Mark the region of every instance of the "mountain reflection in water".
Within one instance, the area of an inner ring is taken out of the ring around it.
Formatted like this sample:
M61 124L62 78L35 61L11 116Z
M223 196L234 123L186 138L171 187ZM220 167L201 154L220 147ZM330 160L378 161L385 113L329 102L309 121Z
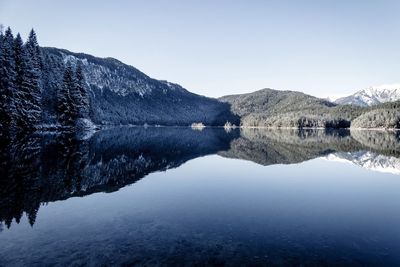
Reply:
M207 128L199 131L188 128L160 128L122 127L98 132L88 140L77 140L73 136L53 135L40 135L30 136L10 143L6 140L1 147L1 162L0 221L9 228L14 218L17 224L25 212L32 226L40 205L48 202L66 199L70 197L88 195L95 192L112 192L135 182L150 173L178 167L186 161L206 155L217 154L223 157L247 160L263 165L298 163L320 157L324 157L329 160L350 162L371 169L400 174L400 132L372 131L327 130L261 129L235 129L227 131L217 128Z
M183 163L191 159L229 149L230 141L238 136L238 132L227 133L221 129L217 130L206 129L202 131L194 131L189 128L123 128L100 131L88 140L77 140L72 136L55 135L31 136L13 143L5 142L1 149L1 164L0 219L9 228L14 218L18 224L24 212L29 218L29 224L34 225L37 212L41 204L53 201L66 199L70 197L87 195L96 192L111 192L135 182L151 172L160 171L178 167Z
M73 136L61 135L35 135L12 141L5 140L1 143L0 194L0 266L42 265L229 265L329 266L338 265L381 266L398 265L400 244L398 225L400 221L398 191L400 187L400 170L400 137L398 132L333 130L287 130L206 128L201 130L179 127L122 127L97 132L90 139L78 140Z

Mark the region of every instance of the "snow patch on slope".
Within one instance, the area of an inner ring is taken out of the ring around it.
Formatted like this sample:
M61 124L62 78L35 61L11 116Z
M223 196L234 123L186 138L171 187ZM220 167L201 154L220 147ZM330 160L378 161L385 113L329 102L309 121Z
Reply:
M102 93L105 88L121 96L126 96L133 93L137 94L142 97L152 92L154 88L148 84L147 77L144 79L138 75L134 76L129 73L129 79L124 75L126 71L123 66L117 67L113 69L108 67L90 62L86 59L82 59L75 56L62 53L64 65L69 62L74 66L76 65L78 61L81 61L85 68L83 68L87 83L90 87L94 86L99 89L100 89ZM115 62L110 59L110 61Z

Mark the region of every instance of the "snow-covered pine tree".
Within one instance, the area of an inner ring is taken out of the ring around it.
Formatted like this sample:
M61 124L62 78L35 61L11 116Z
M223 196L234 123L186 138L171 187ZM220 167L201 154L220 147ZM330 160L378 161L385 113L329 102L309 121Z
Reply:
M23 129L29 127L25 119L27 115L27 111L29 107L26 105L25 100L27 97L28 93L26 81L26 75L25 71L27 68L25 61L27 57L23 48L23 42L19 33L14 40L14 52L15 70L16 74L15 76L14 83L15 87L13 93L14 98L13 101L16 108L16 112L11 115L14 124L13 126L14 130Z
M65 68L64 62L62 60L58 60L54 55L50 55L47 53L43 53L43 63L44 61L42 72L42 102L43 110L42 114L43 120L49 123L56 123L58 119L58 115L57 108L58 104L57 97L61 87L63 83L63 76Z
M83 73L82 64L79 60L76 67L75 76L76 105L78 106L78 117L81 118L88 118L89 114L89 96L87 90L85 78Z
M2 134L7 134L11 128L12 122L12 114L15 114L15 106L13 93L14 89L14 82L16 74L15 71L15 64L13 47L14 43L14 38L11 29L8 27L6 30L4 36L3 33L0 42L0 125Z
M14 54L16 75L15 80L15 89L13 93L15 101L16 112L13 116L15 123L15 131L29 131L34 130L38 123L40 123L41 113L39 80L35 73L32 61L24 45L20 34L18 34L14 41Z
M42 93L41 86L42 88L41 80L42 72L43 60L40 48L37 39L35 31L32 29L30 33L27 41L25 44L25 48L27 53L28 59L28 66L29 70L28 71L30 76L31 82L30 95L30 99L32 103L32 107L37 111L40 111L33 114L37 117L33 117L31 123L35 124L39 124L41 120L41 99Z
M3 56L4 51L3 50L4 42L5 38L3 32L3 27L0 23L0 131L2 132L4 131L3 118L2 120L3 114L6 111L4 110L6 106L5 103L6 98L5 97L5 88L2 87L2 81L3 77L2 73L3 69L3 62L4 54Z
M26 42L25 47L26 45L27 52L32 61L34 70L38 72L38 76L40 76L43 65L43 59L41 50L37 40L37 37L35 32L34 29L31 29L28 39Z
M59 90L57 97L58 104L57 107L58 119L60 124L65 127L73 127L76 119L76 112L73 103L73 99L71 95L71 91L73 91L74 85L74 79L73 70L71 64L68 62L64 72L63 83Z

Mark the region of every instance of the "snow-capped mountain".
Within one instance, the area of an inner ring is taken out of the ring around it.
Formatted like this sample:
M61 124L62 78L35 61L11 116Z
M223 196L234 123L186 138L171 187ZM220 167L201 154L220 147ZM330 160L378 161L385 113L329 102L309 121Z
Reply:
M400 84L390 84L388 85L374 86L359 91L349 96L338 98L334 102L338 104L348 104L360 106L371 106L387 102L390 102L400 100Z
M400 159L395 157L391 157L382 155L367 151L361 151L357 152L339 152L331 154L325 157L326 160L354 164L369 170L400 175Z

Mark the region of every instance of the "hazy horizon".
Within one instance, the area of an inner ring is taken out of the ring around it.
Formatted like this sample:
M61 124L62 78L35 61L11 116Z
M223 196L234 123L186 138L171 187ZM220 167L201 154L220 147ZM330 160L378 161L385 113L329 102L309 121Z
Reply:
M62 48L75 52L81 52L100 57L112 57L137 68L153 78L175 82L195 93L215 97L230 94L248 93L264 88L299 91L321 97L345 95L370 86L399 83L398 73L400 58L399 48L400 38L397 33L400 26L400 19L396 13L400 6L400 2L394 1L365 2L361 1L337 1L330 3L315 1L251 1L231 1L192 3L173 1L140 1L113 3L99 1L95 4L76 1L16 1L0 0L0 23L11 27L14 33L19 32L25 38L32 27L37 31L40 45Z

